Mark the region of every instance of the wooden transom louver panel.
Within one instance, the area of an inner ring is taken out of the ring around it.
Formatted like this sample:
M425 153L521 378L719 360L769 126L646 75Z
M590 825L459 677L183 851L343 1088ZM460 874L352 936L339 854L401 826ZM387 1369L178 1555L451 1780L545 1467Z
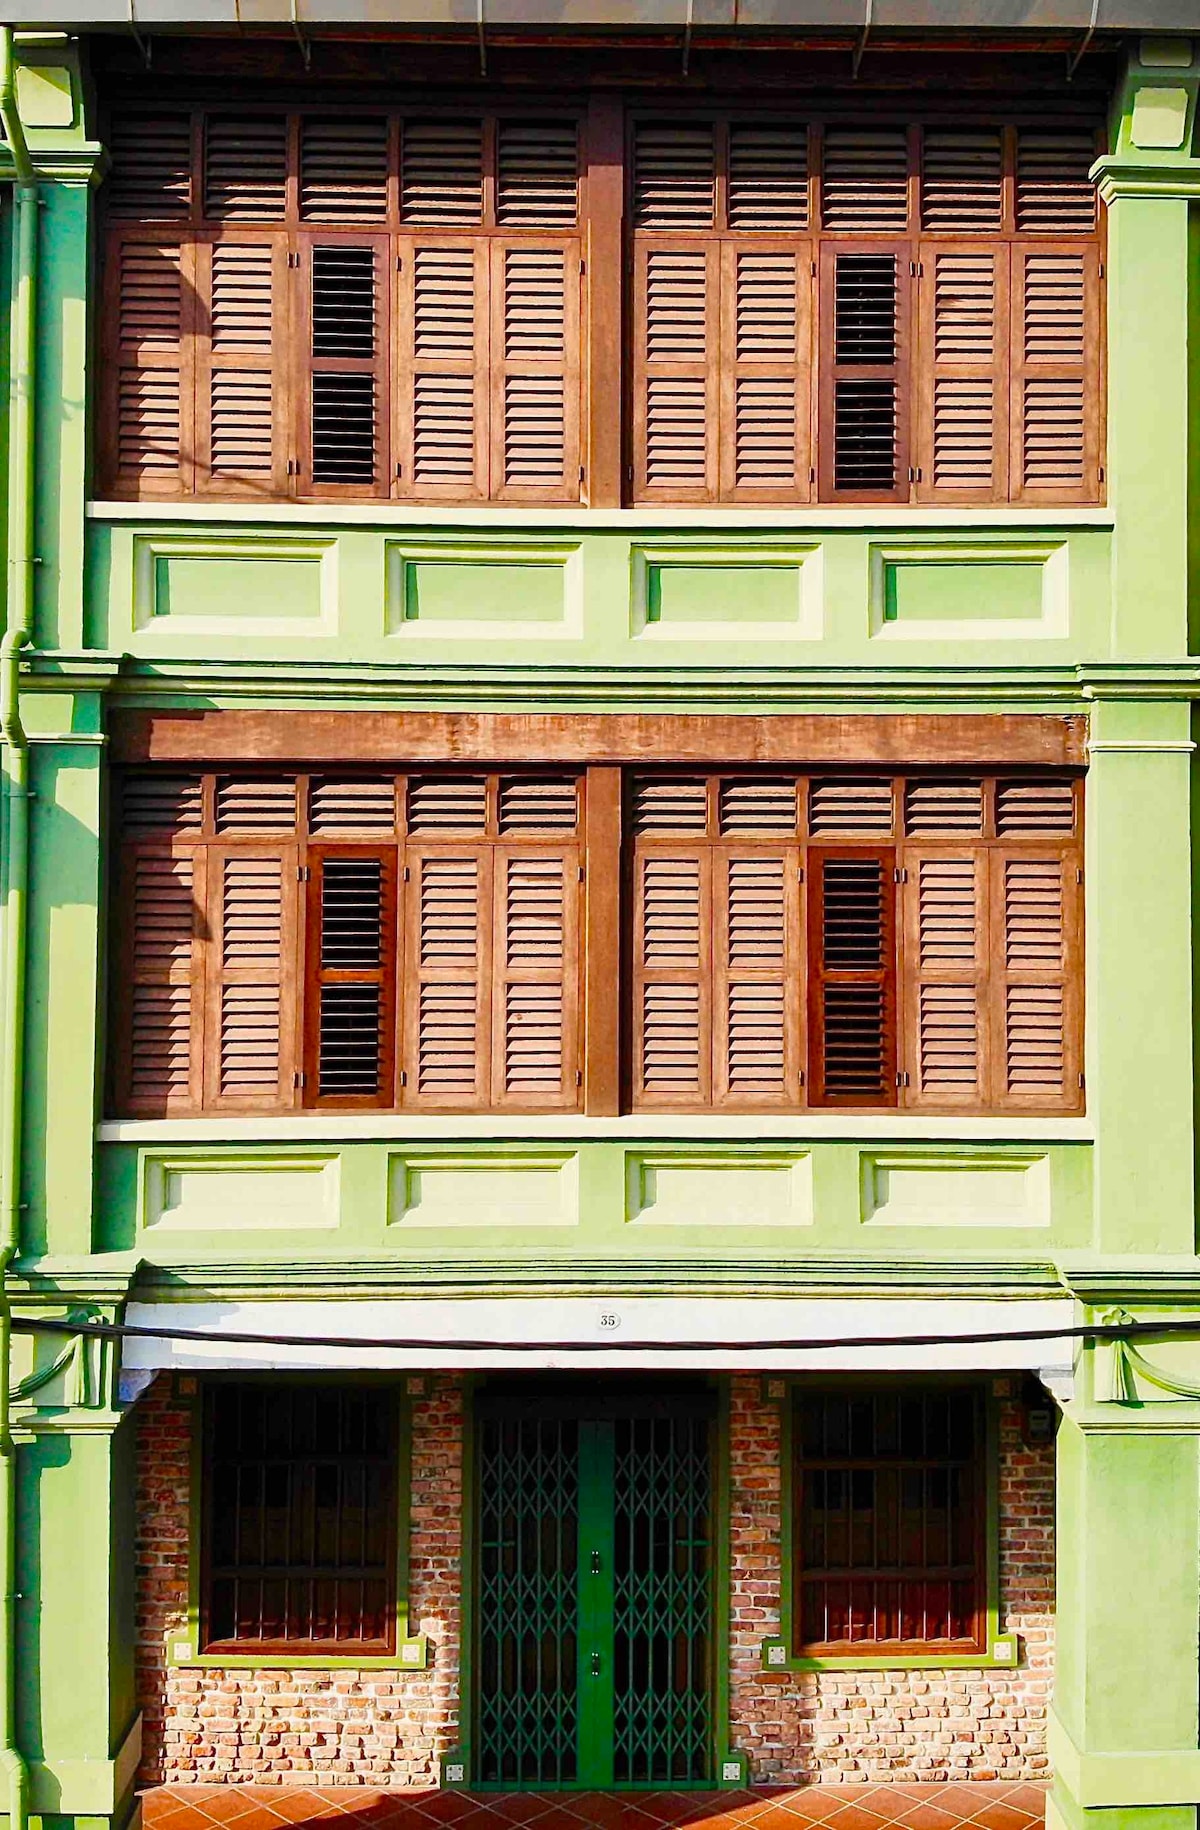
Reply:
M385 116L353 115L332 118L306 117L301 125L299 193L301 218L347 225L385 221L388 215L389 123Z
M401 212L404 222L438 229L478 225L483 219L483 122L461 118L441 120L407 120L402 127L401 184Z
M268 222L281 220L285 213L288 161L286 116L257 115L234 116L214 115L207 120L204 150L204 205L206 214L213 220L231 222Z
M1016 186L1016 222L1019 232L1055 235L1089 235L1095 226L1096 191L1088 173L1098 153L1096 134L1086 129L1067 131L1020 130L1017 137Z
M901 127L829 126L824 133L822 177L823 226L828 230L851 234L875 231L886 233L904 232L908 225L909 148L907 131Z
M496 222L505 227L567 229L574 227L578 214L579 162L578 127L574 121L533 120L499 122L498 127Z
M950 236L1000 231L1003 225L1004 140L1000 129L950 129L926 128L923 138L922 179L922 227L930 234Z
M193 170L192 117L187 112L137 113L120 110L114 117L107 141L112 164L106 194L109 216L134 222L162 220L185 220L191 215Z
M803 231L809 226L809 171L807 127L798 124L734 122L729 126L728 176L728 227L740 231L760 230L768 232Z

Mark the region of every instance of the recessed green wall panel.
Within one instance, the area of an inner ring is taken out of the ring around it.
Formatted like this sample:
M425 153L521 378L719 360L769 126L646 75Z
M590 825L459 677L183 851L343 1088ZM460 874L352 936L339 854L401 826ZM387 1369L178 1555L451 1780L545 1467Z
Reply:
M452 539L387 543L385 628L393 635L501 639L506 636L522 641L582 635L581 549L578 543L551 544L533 537L526 542L465 542Z
M237 624L270 624L280 633L335 631L337 617L336 542L332 542L140 537L135 542L133 561L134 627L147 630L186 625L196 632L236 638Z

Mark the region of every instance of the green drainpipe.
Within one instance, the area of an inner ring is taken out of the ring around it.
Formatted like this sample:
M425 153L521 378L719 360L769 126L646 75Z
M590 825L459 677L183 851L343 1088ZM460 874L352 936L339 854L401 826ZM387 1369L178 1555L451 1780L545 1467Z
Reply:
M0 1046L3 1097L0 1103L0 1603L0 1766L7 1781L9 1830L25 1830L28 1811L28 1769L18 1749L16 1730L16 1470L10 1418L11 1313L6 1288L7 1269L18 1251L20 1238L28 888L29 767L28 742L20 718L19 685L20 651L31 639L33 609L37 278L39 187L17 107L12 26L0 27L0 113L15 174L15 222L10 361L8 515L8 586L4 634L0 641L0 740L7 751L5 776L5 882L2 1027Z

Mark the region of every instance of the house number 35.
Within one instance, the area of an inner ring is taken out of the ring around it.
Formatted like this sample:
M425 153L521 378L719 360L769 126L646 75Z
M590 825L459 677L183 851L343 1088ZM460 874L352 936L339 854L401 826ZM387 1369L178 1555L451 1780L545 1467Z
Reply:
M599 1314L599 1325L602 1330L610 1331L619 1328L621 1323L621 1318L616 1312L606 1311Z

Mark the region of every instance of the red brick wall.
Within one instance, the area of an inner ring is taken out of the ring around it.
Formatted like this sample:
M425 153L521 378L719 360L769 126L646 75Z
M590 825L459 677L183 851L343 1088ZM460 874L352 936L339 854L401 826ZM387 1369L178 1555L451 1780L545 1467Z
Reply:
M190 1455L190 1411L172 1400L170 1378L162 1374L139 1405L138 1542L138 1651L140 1701L144 1714L143 1782L313 1783L429 1786L436 1781L438 1756L455 1743L457 1730L461 1511L461 1394L456 1380L427 1380L427 1396L413 1396L413 1482L411 1499L410 1626L430 1639L430 1669L423 1672L330 1670L170 1669L165 1660L166 1635L187 1625Z
M1054 1547L1054 1455L1052 1447L1029 1449L1022 1444L1015 1404L1002 1405L1000 1487L1000 1609L1002 1629L1021 1634L1021 1661L1018 1670L894 1670L816 1674L766 1672L761 1667L760 1642L780 1633L780 1406L762 1402L759 1377L734 1380L731 1411L732 1583L731 1745L747 1753L757 1782L930 1781L952 1779L1025 1779L1046 1777L1045 1724L1053 1667Z
M431 1668L424 1673L166 1668L165 1636L187 1625L190 1416L162 1374L139 1406L138 1652L145 1739L144 1782L294 1782L426 1786L436 1781L438 1756L457 1740L461 1506L461 1396L454 1379L434 1378L413 1402L413 1489L411 1501L411 1621L431 1642ZM780 1418L778 1405L762 1403L757 1375L733 1382L731 1444L732 1484L731 1745L748 1753L755 1782L1045 1777L1045 1716L1052 1673L1054 1451L1023 1448L1014 1405L1004 1406L1001 1448L1001 1609L1004 1628L1022 1635L1022 1662L1018 1671L895 1671L813 1675L763 1672L759 1644L780 1631Z

